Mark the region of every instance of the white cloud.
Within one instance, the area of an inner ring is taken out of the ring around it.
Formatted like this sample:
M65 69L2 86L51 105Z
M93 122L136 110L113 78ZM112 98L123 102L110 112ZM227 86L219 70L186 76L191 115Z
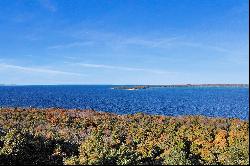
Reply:
M86 41L82 42L74 42L65 44L61 44L57 45L49 46L48 49L54 49L69 48L73 47L88 46L94 44L94 42L92 41Z
M118 48L130 46L134 45L137 46L157 48L164 48L169 47L170 44L180 38L178 35L178 37L174 36L168 37L155 38L157 37L128 36L120 35L115 33L109 32L103 32L95 31L83 30L79 31L75 30L72 32L64 32L68 35L77 40L70 43L54 45L47 47L50 49L68 48L75 47L83 46L98 45L107 46L113 48Z
M22 71L36 73L41 73L57 75L63 75L80 76L86 76L86 75L78 73L62 71L58 70L44 68L30 67L26 67L15 65L10 64L0 63L0 69L2 68L9 69L13 69L18 71Z
M233 53L231 52L233 51L222 47L209 45L201 43L189 42L178 42L177 44L186 46L200 48L204 49L211 50L219 52Z
M169 47L172 43L178 39L178 37L166 38L150 39L136 38L136 37L134 38L125 38L119 42L120 41L116 41L121 45L125 45L123 46L130 45L137 45L146 47L150 47L155 48L153 47L160 48L165 48Z
M200 48L206 50L228 53L232 53L233 51L230 47L230 49L215 45L210 45L205 43L199 42L191 42L187 40L189 39L182 38L185 36L177 36L175 35L166 37L162 36L160 37L150 36L152 37L146 36L127 36L119 35L114 33L106 32L101 32L84 30L83 32L82 30L77 32L77 31L73 33L74 35L70 36L78 40L73 42L64 44L60 44L48 47L50 49L68 48L75 47L84 46L97 45L106 46L112 48L117 48L119 49L124 47L137 46L141 46L146 48L157 49L165 49L172 48L174 47L175 49L183 46L190 47Z
M176 74L176 72L171 72L163 70L148 69L142 68L128 67L120 66L106 65L102 64L98 64L82 63L74 63L74 65L76 65L84 67L93 68L110 69L120 70L131 71L139 71L152 73L159 74Z

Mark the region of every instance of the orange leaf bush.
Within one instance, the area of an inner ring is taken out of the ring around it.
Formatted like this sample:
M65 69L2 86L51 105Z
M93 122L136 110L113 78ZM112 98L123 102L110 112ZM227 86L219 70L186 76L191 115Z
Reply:
M249 164L249 122L237 119L229 118L212 118L200 116L193 116L173 117L153 115L148 115L141 113L130 115L118 115L110 113L98 112L91 110L39 109L2 108L0 111L0 164L67 164L74 165L85 164L89 165L94 164L104 165L102 164L126 165L130 164L137 165L206 165L226 165L231 164L244 165Z

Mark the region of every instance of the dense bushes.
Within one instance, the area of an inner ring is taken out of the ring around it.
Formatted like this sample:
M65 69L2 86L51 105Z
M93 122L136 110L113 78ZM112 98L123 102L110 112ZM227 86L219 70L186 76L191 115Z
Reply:
M109 113L103 113L90 110L83 111L54 109L39 110L33 109L0 109L0 163L3 164L92 164L116 164L120 165L133 164L143 164L154 165L165 164L170 165L183 164L249 164L249 125L248 121L242 121L238 119L230 119L210 118L199 116L173 117L147 115L140 113L133 115L116 115Z

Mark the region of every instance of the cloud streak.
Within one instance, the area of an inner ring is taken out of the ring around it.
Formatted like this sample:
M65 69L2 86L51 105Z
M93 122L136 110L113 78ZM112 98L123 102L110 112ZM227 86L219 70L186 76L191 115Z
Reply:
M83 42L74 42L65 44L61 44L57 45L49 46L48 49L56 49L67 48L78 47L85 46L89 46L95 43L92 41L85 41Z
M142 68L129 67L119 66L110 65L98 64L82 63L74 63L74 65L77 65L82 67L91 68L109 69L116 70L133 71L137 71L146 72L157 74L176 74L176 72L172 72L161 70L148 69Z
M58 70L42 68L31 67L27 67L15 65L8 64L2 63L0 63L0 70L1 68L6 69L13 69L18 71L22 71L36 73L42 73L47 74L60 75L81 76L86 76L86 75L78 73L62 71Z
M74 32L65 32L66 36L67 36L76 40L72 42L64 44L59 44L53 45L48 47L48 49L59 49L75 47L99 45L101 46L105 46L113 48L117 48L134 46L138 46L154 48L164 48L169 47L170 44L180 38L179 35L177 38L176 36L168 37L157 38L153 37L130 36L120 35L115 33L105 32L92 31L86 30L82 30L80 31L74 30Z
M60 44L47 47L50 49L58 49L71 48L85 46L94 46L92 45L99 46L104 46L117 49L124 48L128 48L132 46L149 48L152 49L162 49L177 48L185 46L186 47L197 48L213 51L225 53L231 53L234 51L233 50L219 46L215 45L210 45L205 43L197 42L191 42L183 38L184 36L180 36L158 37L154 37L128 36L116 35L118 34L107 32L99 32L84 30L86 31L80 31L74 30L77 32L75 32L70 36L78 40L73 42L64 44Z
M178 42L180 43L176 43L180 45L192 47L205 49L210 50L216 51L219 52L232 53L232 50L227 49L222 47L210 45L205 44L201 43L187 42Z

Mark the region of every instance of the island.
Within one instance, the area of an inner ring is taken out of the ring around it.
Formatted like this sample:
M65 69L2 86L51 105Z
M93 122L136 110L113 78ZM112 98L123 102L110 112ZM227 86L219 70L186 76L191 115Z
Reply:
M167 88L184 87L236 87L249 88L249 84L178 84L174 85L136 85L120 86L115 86L110 89L123 90L136 90L152 88Z

